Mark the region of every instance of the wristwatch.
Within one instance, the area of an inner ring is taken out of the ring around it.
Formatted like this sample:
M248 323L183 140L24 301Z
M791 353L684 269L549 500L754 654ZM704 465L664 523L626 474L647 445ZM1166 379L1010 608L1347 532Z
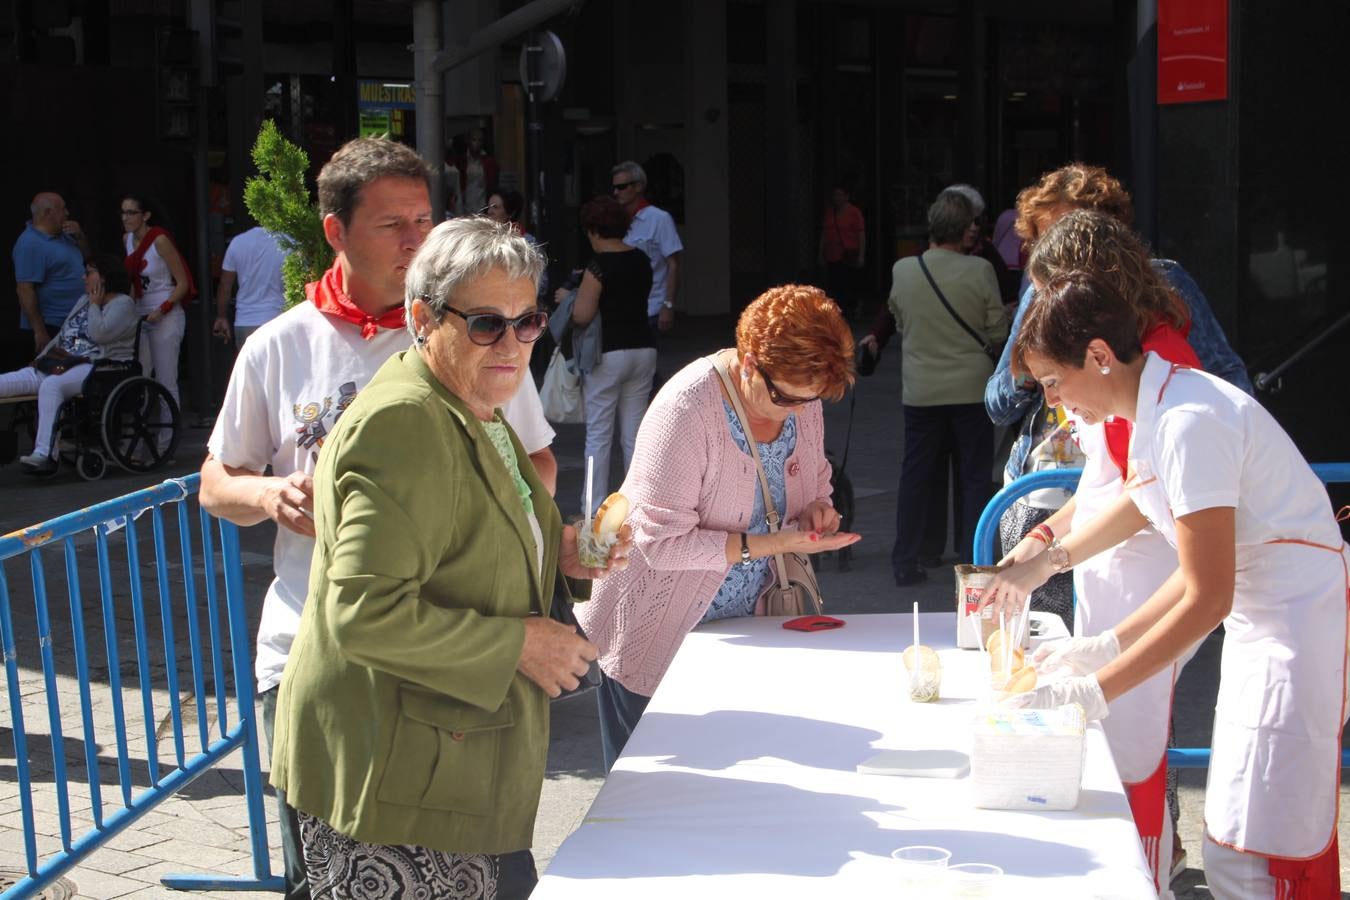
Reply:
M662 308L673 311L674 307L673 302L667 300L662 302Z
M1052 569L1057 573L1064 572L1071 567L1068 550L1056 539L1049 544L1044 553Z
M748 535L742 532L740 536L741 550L741 563L746 566L752 561L750 551L748 544Z

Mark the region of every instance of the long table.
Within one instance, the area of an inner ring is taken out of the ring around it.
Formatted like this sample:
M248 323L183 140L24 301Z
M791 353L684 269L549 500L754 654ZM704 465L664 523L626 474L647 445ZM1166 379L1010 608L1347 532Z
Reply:
M922 614L923 643L938 649L943 668L941 702L910 703L900 652L912 641L909 615L850 615L842 629L809 633L784 630L781 619L745 618L704 625L688 636L583 823L561 846L533 895L536 900L619 898L857 898L898 896L890 851L901 846L930 843L952 851L952 862L992 862L1005 870L999 896L1047 898L1155 898L1115 764L1099 727L1089 728L1082 795L1076 809L1059 813L977 810L969 801L969 777L940 779L857 774L856 766L882 750L937 747L969 751L971 718L988 699L987 666L979 652L955 649L953 614Z

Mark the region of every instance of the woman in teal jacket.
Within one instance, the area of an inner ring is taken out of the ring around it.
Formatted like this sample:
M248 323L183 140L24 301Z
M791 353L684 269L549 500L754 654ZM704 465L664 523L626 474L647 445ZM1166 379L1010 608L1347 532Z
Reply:
M535 878L529 850L548 748L548 698L575 686L597 654L590 642L548 617L557 578L570 598L589 593L588 579L603 573L578 564L575 530L562 526L557 508L498 409L528 374L529 349L548 321L535 302L541 259L524 239L482 217L445 222L431 233L412 262L406 278L406 312L415 347L389 360L343 415L322 449L314 478L316 547L302 623L279 692L272 777L298 811L307 873L314 898L343 897L358 879L373 897L511 898L528 896ZM611 558L622 567L630 544L625 539Z

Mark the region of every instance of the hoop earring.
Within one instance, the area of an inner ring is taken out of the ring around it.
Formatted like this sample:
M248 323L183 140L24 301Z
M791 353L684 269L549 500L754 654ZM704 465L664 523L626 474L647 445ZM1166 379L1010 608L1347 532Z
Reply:
M1099 371L1101 375L1105 376L1109 374L1111 370L1110 366L1102 366Z

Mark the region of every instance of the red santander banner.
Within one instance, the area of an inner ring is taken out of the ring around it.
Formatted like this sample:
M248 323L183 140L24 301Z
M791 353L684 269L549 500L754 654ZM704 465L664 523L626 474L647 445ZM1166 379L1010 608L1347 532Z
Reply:
M1228 99L1228 0L1158 0L1157 44L1158 48L1158 104L1174 104Z

